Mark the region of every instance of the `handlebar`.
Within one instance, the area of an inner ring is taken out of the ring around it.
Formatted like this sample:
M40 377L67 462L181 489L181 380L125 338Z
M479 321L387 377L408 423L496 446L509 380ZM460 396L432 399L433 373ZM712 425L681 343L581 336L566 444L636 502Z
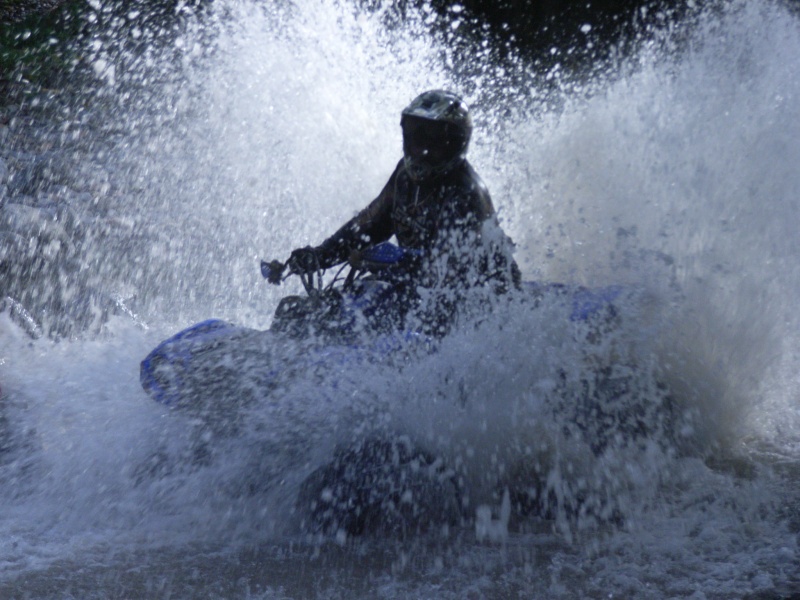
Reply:
M270 283L274 285L278 285L290 276L296 274L299 276L304 287L309 296L313 296L317 290L313 283L314 275L310 273L300 273L290 272L284 276L284 273L288 265L277 260L267 262L262 260L260 266L262 276Z
M263 260L262 260L260 265L261 273L264 279L267 279L270 284L279 285L285 277L282 276L286 268L286 264L274 259L269 263Z
M353 253L348 261L353 268L371 270L379 270L388 266L398 264L406 258L421 256L422 252L415 249L403 248L389 242L384 242ZM260 266L262 276L272 284L278 285L292 274L296 274L300 276L306 290L314 289L313 282L313 274L291 272L284 275L288 264L275 260L268 262L262 260Z

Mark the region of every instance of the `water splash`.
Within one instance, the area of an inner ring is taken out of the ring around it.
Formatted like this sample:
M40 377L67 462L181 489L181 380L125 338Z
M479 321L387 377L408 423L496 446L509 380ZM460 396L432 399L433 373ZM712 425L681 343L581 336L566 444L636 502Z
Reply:
M796 539L768 514L786 488L762 475L752 480L709 469L702 461L714 447L735 446L749 434L789 452L800 428L796 406L797 322L793 300L800 285L793 221L798 190L798 54L800 42L794 17L771 3L734 3L720 11L700 11L683 25L643 36L638 50L583 82L560 75L528 77L523 62L486 66L459 62L428 26L435 18L424 8L400 24L388 4L370 11L323 0L264 8L248 2L221 2L208 14L191 16L163 43L133 50L115 45L122 22L92 40L101 86L66 108L61 148L77 152L98 207L82 210L89 224L83 259L95 287L130 297L148 332L111 320L95 340L31 343L6 321L0 378L13 421L21 424L17 458L2 466L9 514L3 521L6 573L32 573L85 547L114 545L133 551L150 547L258 543L291 530L294 495L301 482L344 438L389 425L443 454L470 483L472 507L502 509L508 474L534 456L556 497L595 497L598 511L620 511L626 524L609 537L596 536L597 523L554 516L559 533L572 547L539 538L504 538L523 547L508 570L512 587L566 597L582 589L649 595L648 586L680 595L690 584L720 595L777 586L796 552ZM257 273L258 258L282 258L295 246L319 242L378 192L400 155L398 111L424 87L456 87L471 101L479 127L470 157L489 186L527 277L589 284L623 283L640 290L650 304L622 332L625 349L697 415L683 450L654 444L632 450L621 444L600 455L576 437L571 419L554 414L548 396L563 378L577 384L585 371L581 331L565 333L559 305L532 312L510 307L477 328L447 339L438 355L404 365L402 381L383 366L296 379L251 412L241 436L218 441L197 468L195 451L206 432L188 416L172 414L148 402L136 385L137 363L158 340L193 321L213 315L264 328L282 290L267 289ZM444 578L449 589L482 588L474 566L487 550L468 539L451 562L459 578ZM434 595L431 586L388 577L387 596L410 587ZM661 569L682 557L688 581ZM551 543L552 557L531 559L541 543ZM750 569L767 573L772 582L740 574ZM759 535L741 528L742 521L758 523ZM98 560L113 569L113 555Z

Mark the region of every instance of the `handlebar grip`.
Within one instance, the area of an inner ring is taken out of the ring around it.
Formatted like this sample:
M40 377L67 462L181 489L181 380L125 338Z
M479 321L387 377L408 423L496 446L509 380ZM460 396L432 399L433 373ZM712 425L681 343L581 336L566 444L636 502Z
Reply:
M287 266L276 259L268 263L262 259L260 267L262 276L270 283L274 285L279 285L284 271Z

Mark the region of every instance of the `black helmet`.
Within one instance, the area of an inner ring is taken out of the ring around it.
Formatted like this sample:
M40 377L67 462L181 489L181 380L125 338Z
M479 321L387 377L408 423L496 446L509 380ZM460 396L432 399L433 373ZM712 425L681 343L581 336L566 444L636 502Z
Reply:
M402 111L401 124L403 130L404 160L406 170L412 179L416 181L447 172L465 158L472 131L472 121L467 106L460 97L451 92L440 90L431 90L423 93L413 100L409 106Z

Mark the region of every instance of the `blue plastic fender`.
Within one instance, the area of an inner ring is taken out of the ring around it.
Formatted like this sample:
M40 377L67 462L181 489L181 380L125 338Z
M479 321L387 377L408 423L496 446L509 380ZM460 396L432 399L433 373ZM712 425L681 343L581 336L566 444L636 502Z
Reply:
M159 369L170 368L171 381L168 388L181 389L181 372L188 368L195 352L217 339L228 336L232 331L241 329L230 323L219 319L210 319L193 325L162 342L140 363L140 382L145 391L159 402L168 406L175 404L180 396L179 392L169 390L163 381L164 375L159 373Z

